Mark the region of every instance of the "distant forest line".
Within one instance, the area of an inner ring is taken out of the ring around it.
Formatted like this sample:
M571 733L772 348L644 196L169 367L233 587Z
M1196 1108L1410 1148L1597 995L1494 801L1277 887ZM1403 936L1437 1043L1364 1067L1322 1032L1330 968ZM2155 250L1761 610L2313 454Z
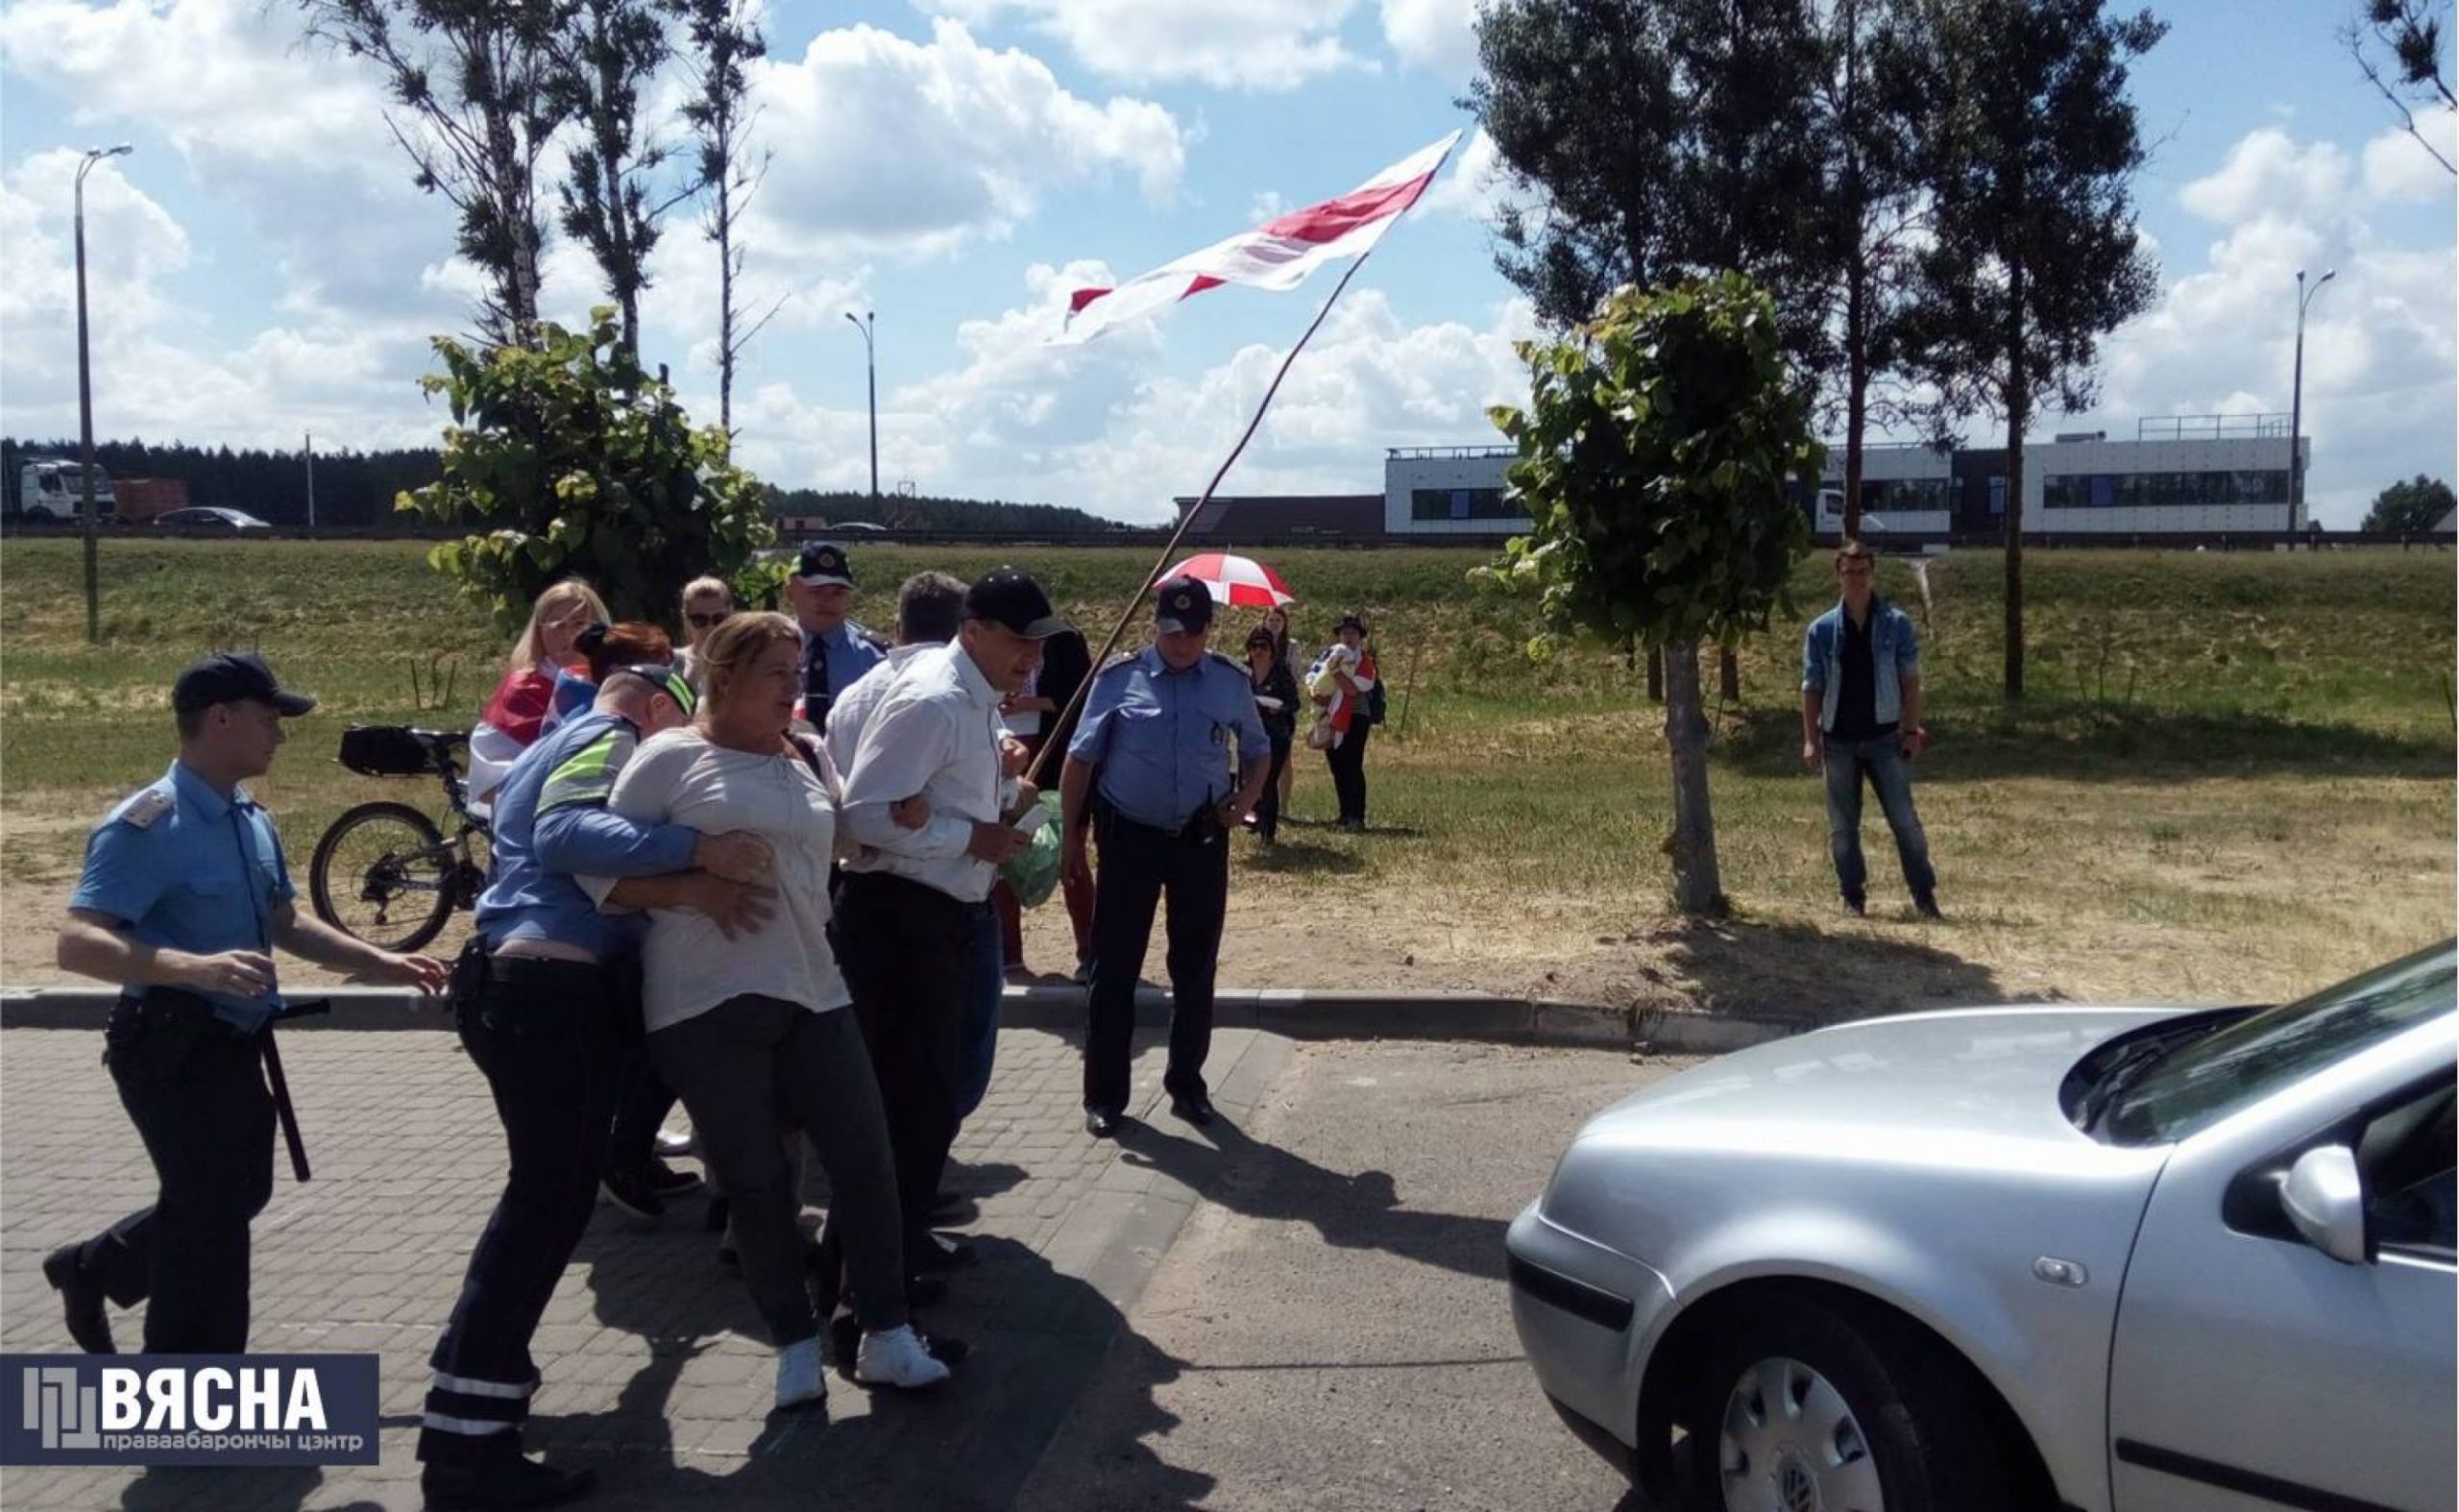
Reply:
M304 527L309 523L310 464L303 452L131 441L97 442L96 461L112 479L142 477L179 479L186 484L189 503L242 509L278 526ZM862 521L900 529L967 531L1010 530L1036 534L1106 532L1114 523L1074 507L940 497L891 495L874 500L863 492L771 488L772 510L782 518L821 518L833 524ZM382 451L319 450L312 458L315 523L319 527L360 529L399 525L408 532L416 522L393 509L399 493L433 482L441 473L439 452L429 448ZM5 476L8 509L16 511L20 467L33 458L76 459L80 449L75 441L32 442L0 437L0 476Z

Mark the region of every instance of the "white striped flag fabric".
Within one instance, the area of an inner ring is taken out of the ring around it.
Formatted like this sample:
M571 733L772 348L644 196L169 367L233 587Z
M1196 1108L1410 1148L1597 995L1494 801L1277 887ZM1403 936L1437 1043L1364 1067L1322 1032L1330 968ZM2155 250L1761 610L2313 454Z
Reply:
M1111 288L1075 290L1062 332L1052 339L1057 344L1078 344L1111 327L1147 315L1202 291L1229 282L1278 291L1292 289L1322 265L1340 258L1364 255L1424 192L1462 134L1457 132L1387 168L1347 194L1289 212Z
M1192 557L1157 576L1154 587L1174 577L1188 576L1204 583L1215 601L1235 606L1269 608L1294 602L1296 597L1280 575L1270 567L1246 556L1223 553L1204 553Z

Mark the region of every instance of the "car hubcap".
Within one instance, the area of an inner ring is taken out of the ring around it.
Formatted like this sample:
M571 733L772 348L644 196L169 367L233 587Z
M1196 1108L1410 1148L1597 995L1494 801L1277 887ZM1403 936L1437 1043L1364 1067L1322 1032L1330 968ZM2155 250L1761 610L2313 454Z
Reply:
M1826 1378L1798 1360L1777 1357L1762 1360L1744 1371L1728 1395L1719 1434L1719 1476L1726 1512L1883 1512L1886 1504L1875 1462L1849 1402Z

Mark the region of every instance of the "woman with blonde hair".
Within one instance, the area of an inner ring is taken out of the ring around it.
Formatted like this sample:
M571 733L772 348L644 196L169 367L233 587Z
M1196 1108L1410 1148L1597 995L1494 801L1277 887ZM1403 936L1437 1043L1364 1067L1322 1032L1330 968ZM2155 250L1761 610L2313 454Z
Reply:
M712 575L702 575L686 584L677 598L685 643L677 649L676 666L696 689L702 686L697 657L700 647L710 634L735 611L734 591L724 579Z
M644 951L644 1010L650 1061L690 1110L704 1160L730 1205L741 1269L776 1349L775 1404L781 1408L824 1399L818 1320L806 1275L798 1195L778 1129L789 1123L808 1135L830 1178L832 1229L841 1224L860 1336L856 1358L836 1362L858 1382L913 1388L947 1379L948 1365L909 1321L900 1209L882 1099L829 938L829 870L838 846L838 778L822 747L789 734L801 679L801 630L780 613L733 615L700 644L706 696L695 722L645 743L616 783L610 808L634 822L683 824L716 836L743 832L766 841L773 857L773 917L729 940L704 915L655 907ZM625 903L621 885L606 901Z
M577 577L566 577L548 586L537 597L529 620L507 659L504 673L470 736L469 795L473 802L487 803L520 754L538 740L552 705L557 672L582 659L575 644L583 629L609 619L605 605L591 585Z

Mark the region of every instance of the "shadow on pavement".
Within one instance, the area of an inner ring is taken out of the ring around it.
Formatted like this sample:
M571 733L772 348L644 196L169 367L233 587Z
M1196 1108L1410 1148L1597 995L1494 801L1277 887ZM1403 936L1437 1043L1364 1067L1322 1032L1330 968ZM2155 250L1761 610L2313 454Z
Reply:
M1504 1278L1503 1220L1413 1210L1400 1207L1393 1177L1376 1169L1350 1176L1316 1164L1287 1151L1256 1141L1223 1117L1206 1130L1210 1144L1170 1134L1156 1124L1133 1122L1122 1133L1122 1162L1159 1171L1209 1202L1252 1217L1311 1223L1326 1243L1340 1248L1376 1250L1468 1276L1498 1281Z
M974 1352L954 1381L929 1394L870 1393L831 1371L827 1404L778 1415L769 1411L770 1363L765 1336L738 1274L718 1268L708 1234L617 1229L601 1221L581 1252L598 1322L646 1337L652 1360L624 1382L614 1410L536 1418L529 1443L567 1462L596 1466L602 1484L589 1506L664 1508L678 1505L861 1507L865 1512L997 1512L1010 1506L1108 1352L1143 1351L1157 1380L1173 1378L1178 1367L1126 1331L1124 1316L1086 1282L1061 1274L1021 1243L978 1235L979 1264L954 1274L951 1299L916 1318L925 1329L968 1339ZM1213 1489L1212 1477L1163 1466L1151 1483L1168 1492L1154 1507L1193 1507ZM1119 1453L1150 1459L1142 1440L1163 1440L1177 1420L1143 1396ZM720 1369L694 1363L715 1353Z
M268 1467L194 1466L151 1468L127 1485L118 1505L125 1512L181 1512L202 1505L261 1509L265 1512L289 1512L305 1504L323 1486L323 1471L312 1466ZM338 1512L381 1512L380 1503L365 1500L330 1504Z

